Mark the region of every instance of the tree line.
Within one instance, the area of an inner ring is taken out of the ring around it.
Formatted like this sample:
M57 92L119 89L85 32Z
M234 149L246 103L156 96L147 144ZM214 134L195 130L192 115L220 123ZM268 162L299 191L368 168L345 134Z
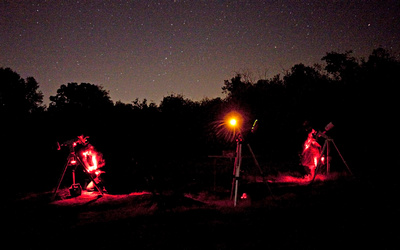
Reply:
M317 130L322 130L327 123L332 122L336 126L330 133L353 166L371 172L380 171L381 165L394 166L400 162L396 159L389 160L384 157L396 153L395 148L388 145L397 140L396 123L399 104L398 90L400 62L385 49L379 48L372 51L368 58L355 58L350 50L343 53L329 52L322 59L322 64L310 66L296 64L290 69L269 79L250 80L248 73L239 73L224 82L221 88L224 97L194 101L175 94L164 97L160 104L137 99L130 103L112 102L108 91L101 86L89 83L69 83L61 85L54 96L50 96L49 107L43 106L43 95L34 77L24 79L10 68L0 68L0 112L2 119L1 137L2 145L1 151L7 162L4 166L11 180L18 180L26 186L34 185L35 181L53 179L64 165L65 152L57 152L55 148L56 142L61 142L83 134L91 137L89 141L103 153L111 182L130 183L141 183L156 176L160 179L170 178L184 183L202 163L207 162L207 155L220 155L225 149L234 149L235 142L219 136L217 123L223 120L224 114L232 110L240 111L244 116L243 132L257 155L262 156L268 162L282 162L286 169L298 169L298 154L306 135L306 128L311 126ZM249 133L255 119L259 122L256 132Z

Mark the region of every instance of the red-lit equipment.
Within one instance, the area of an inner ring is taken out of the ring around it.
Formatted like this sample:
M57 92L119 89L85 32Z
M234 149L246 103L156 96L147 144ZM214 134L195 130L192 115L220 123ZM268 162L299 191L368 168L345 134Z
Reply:
M351 176L352 174L353 176L352 172L343 157L335 143L333 139L326 134L326 132L333 128L334 126L332 122L331 122L325 126L325 131L316 133L317 136L325 139L325 141L321 151L319 155L322 155L322 157L318 156L315 166L315 170L311 181L310 184L312 184L322 165L326 164L326 170L327 174L329 174L330 168L330 143L334 146L342 161L346 167Z
M244 139L241 127L242 127L243 123L243 118L240 113L235 111L228 113L225 118L225 123L233 132L233 134L236 138L236 151L234 165L233 174L233 178L231 192L231 201L233 198L233 204L236 208L238 197L238 190L240 175L240 170L242 162L242 146L245 140ZM254 154L250 144L246 143L247 146L251 154L255 164L258 168L263 177L263 172ZM257 123L256 119L250 132L254 132L254 129ZM267 182L266 183L271 194L273 194ZM247 194L244 194L246 198L247 198Z
M60 178L57 186L53 194L53 200L54 200L59 189L65 174L68 167L71 167L72 171L72 184L69 189L71 197L75 197L81 195L82 191L82 186L78 183L76 183L75 177L75 173L76 169L80 166L83 172L87 175L91 182L89 184L87 188L91 186L96 189L102 196L104 191L98 186L99 180L99 175L103 172L98 169L104 165L104 161L100 153L95 150L94 147L87 142L88 137L81 135L74 139L65 142L61 144L58 143L58 149L59 151L63 145L69 148L69 153L66 164ZM83 146L78 150L75 148L79 145Z

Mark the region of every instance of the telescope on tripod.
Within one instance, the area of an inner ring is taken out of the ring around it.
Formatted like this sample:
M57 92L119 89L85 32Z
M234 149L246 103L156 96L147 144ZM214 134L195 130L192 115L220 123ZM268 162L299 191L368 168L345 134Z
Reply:
M228 124L234 128L234 129L238 129L238 132L236 138L236 149L234 165L233 174L233 178L231 192L231 201L233 198L234 206L235 208L237 204L238 194L238 190L240 175L240 170L242 162L242 144L246 144L253 159L255 164L259 170L261 175L264 177L264 174L250 145L245 139L241 131L240 132L240 128L235 128L239 125L236 118L231 118ZM253 134L256 128L257 128L258 122L256 119L252 127L251 131ZM268 183L269 182L265 182L271 194L272 196L272 191Z
M58 145L58 150L61 150L61 147L68 147L69 153L65 166L59 180L56 188L53 193L53 200L55 199L66 172L69 167L71 168L72 172L72 184L69 189L71 197L76 197L81 195L82 191L82 187L80 183L76 183L76 178L75 171L79 166L85 174L86 174L100 194L103 195L103 192L96 183L95 179L93 178L86 165L86 161L83 159L83 155L76 151L76 145L88 146L89 144L86 140L90 137L85 137L82 135L74 139L69 140L61 144L57 143Z
M331 122L325 126L325 131L316 133L318 134L316 135L325 139L324 145L323 145L320 156L327 155L326 156L326 173L329 174L330 168L330 154L331 144L333 145L345 166L350 174L350 175L354 175L353 174L345 160L340 152L333 139L327 135L326 136L326 132L333 128L334 126L332 122ZM325 164L324 163L321 159L321 157L319 157L318 161L316 165L315 171L311 181L310 180L310 185L313 183L319 171L321 171L321 167Z

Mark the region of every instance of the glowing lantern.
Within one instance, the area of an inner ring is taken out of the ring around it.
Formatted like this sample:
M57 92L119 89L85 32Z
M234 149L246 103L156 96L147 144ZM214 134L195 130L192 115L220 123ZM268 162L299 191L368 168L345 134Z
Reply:
M243 122L243 118L241 114L239 112L235 111L231 111L225 116L224 121L226 127L227 125L228 129L235 131L240 131Z
M229 124L232 126L236 126L237 124L237 120L235 118L231 118L233 119L230 119Z
M244 120L242 115L237 111L229 111L231 112L225 114L221 119L215 122L214 123L214 128L216 132L217 136L218 136L228 141L234 141L238 136L241 132L241 128Z

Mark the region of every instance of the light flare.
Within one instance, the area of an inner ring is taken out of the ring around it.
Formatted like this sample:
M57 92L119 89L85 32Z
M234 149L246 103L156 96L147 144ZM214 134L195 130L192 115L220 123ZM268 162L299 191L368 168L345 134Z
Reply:
M231 126L236 126L237 124L237 120L234 118L232 118L232 120L231 118L229 122Z
M321 147L318 143L315 138L316 132L313 128L312 130L308 135L307 139L303 145L303 150L301 158L301 164L309 169L311 177L312 176L314 176L315 172L315 170L318 164L321 157Z
M240 134L244 120L244 119L241 113L235 110L231 111L224 116L223 119L219 120L214 123L214 130L216 131L216 135L228 141L234 141L239 134Z
M314 166L316 167L318 164L318 158L316 155L314 158Z
M82 151L81 156L82 154L82 160L88 173L93 173L97 176L104 172L98 169L105 165L105 163L100 152L96 151L93 146L90 146L90 147Z

